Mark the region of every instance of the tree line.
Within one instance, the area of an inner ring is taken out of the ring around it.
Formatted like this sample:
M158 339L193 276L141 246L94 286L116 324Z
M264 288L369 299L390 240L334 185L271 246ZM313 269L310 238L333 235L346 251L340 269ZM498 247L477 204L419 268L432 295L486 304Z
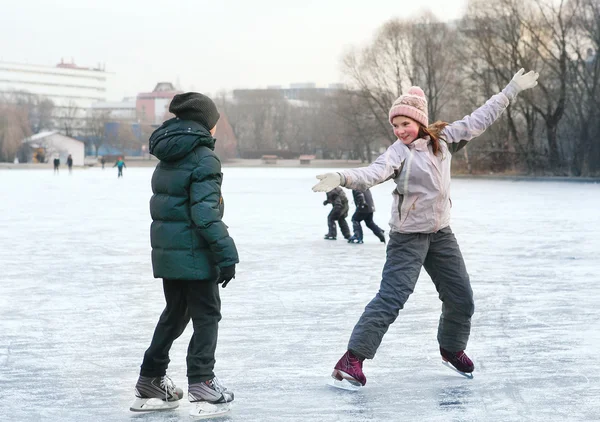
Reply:
M451 122L468 114L505 86L519 68L538 71L540 75L538 87L521 94L516 101L489 130L455 157L455 170L467 172L506 172L582 176L600 176L600 64L597 54L600 47L600 3L596 0L470 0L464 18L453 22L442 22L426 11L416 18L390 20L382 25L368 44L348 50L340 60L345 86L326 89L299 89L292 94L284 89L242 90L219 94L215 97L218 107L227 118L237 141L236 156L250 158L269 152L291 157L301 154L316 154L324 158L347 158L370 162L384 148L395 141L387 116L392 102L412 85L419 85L428 96L429 122L440 120ZM23 97L16 103L0 102L0 160L9 160L20 139L39 130L49 118L52 105L39 99ZM98 112L86 118L84 125L91 143L107 143L123 148L140 143L140 133L130 134L126 126L107 136L108 116ZM69 113L65 111L59 121L63 131L69 128ZM143 127L142 138L146 140L153 127Z
M430 122L441 120L451 122L468 114L505 86L519 68L539 71L539 86L522 94L496 124L455 158L457 169L467 172L516 172L520 173L589 176L600 175L600 64L596 56L600 46L600 3L596 0L547 1L543 0L471 0L462 20L443 23L426 11L416 19L393 19L383 24L368 45L350 50L342 58L342 71L346 78L346 88L323 90L304 90L300 98L287 99L283 90L247 90L219 97L219 106L227 115L237 137L239 154L266 151L320 152L324 158L352 158L370 162L383 148L395 141L387 116L392 102L412 85L419 85L427 95Z

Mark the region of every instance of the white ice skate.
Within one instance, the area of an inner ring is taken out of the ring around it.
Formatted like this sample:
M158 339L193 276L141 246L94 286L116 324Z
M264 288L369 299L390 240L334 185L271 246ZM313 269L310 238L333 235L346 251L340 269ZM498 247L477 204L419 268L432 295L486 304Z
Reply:
M189 385L188 394L189 399L192 405L192 408L189 413L191 417L198 419L218 417L227 414L231 409L231 403L234 399L234 394L227 389L216 377L212 379L204 382L191 384Z
M168 376L157 377L146 377L140 376L135 388L135 392L136 398L130 408L131 411L138 412L160 411L174 409L179 406L179 401L183 396L183 391L175 386Z
M179 406L179 401L166 401L161 399L155 398L136 398L130 408L131 411L138 412L160 411L174 409Z
M192 408L188 414L192 417L198 419L210 418L222 416L230 412L231 410L231 403L219 403L215 404L203 401L199 402L192 403Z

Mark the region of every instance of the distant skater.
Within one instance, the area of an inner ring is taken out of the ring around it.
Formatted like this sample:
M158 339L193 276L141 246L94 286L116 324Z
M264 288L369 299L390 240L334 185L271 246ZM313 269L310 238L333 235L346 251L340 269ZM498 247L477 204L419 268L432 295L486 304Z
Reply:
M361 222L365 221L366 226L377 236L380 242L385 243L384 230L379 227L373 220L373 215L375 211L375 207L372 195L369 189L362 191L354 189L352 192L354 200L356 206L356 210L352 217L353 228L354 232L353 236L347 241L350 243L354 243L363 244L363 232Z
M116 166L118 169L118 178L124 177L123 176L123 168L126 168L125 161L124 163L123 157L119 157L118 161L113 165L113 169Z
M69 154L66 162L68 167L69 173L70 174L72 173L73 161L72 155L70 154Z
M366 167L319 175L320 182L312 188L317 192L327 192L342 186L353 189L364 190L389 180L394 182L391 228L379 291L368 304L352 332L346 351L334 367L332 384L341 388L356 389L365 385L367 380L363 372L364 359L373 359L389 327L396 319L414 288L423 266L431 278L442 302L437 336L442 362L469 378L474 370L474 364L465 352L471 331L471 318L474 312L474 299L469 277L458 243L450 227L450 211L451 157L472 139L480 135L498 118L521 91L537 85L538 74L532 70L526 74L521 68L504 89L463 119L452 123L438 122L429 125L427 100L423 91L418 87L412 87L392 103L388 118L397 139L376 161ZM404 353L398 352L403 358L398 361L416 368L421 363L417 357L407 360Z
M60 163L60 159L59 157L55 157L53 161L54 170L54 174L58 174L59 172Z
M336 240L337 234L336 222L337 222L345 239L349 239L351 236L349 228L346 219L349 209L347 198L341 186L327 192L326 200L323 203L323 205L332 204L333 208L328 217L328 232L323 238L327 240Z

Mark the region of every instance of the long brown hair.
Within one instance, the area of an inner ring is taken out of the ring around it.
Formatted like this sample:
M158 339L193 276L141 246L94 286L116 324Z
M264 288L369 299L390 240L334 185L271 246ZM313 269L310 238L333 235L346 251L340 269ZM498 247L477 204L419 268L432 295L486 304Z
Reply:
M440 145L439 141L442 130L450 123L439 121L437 121L426 127L419 122L419 127L418 138L423 138L427 136L430 138L434 155L437 155L440 150Z

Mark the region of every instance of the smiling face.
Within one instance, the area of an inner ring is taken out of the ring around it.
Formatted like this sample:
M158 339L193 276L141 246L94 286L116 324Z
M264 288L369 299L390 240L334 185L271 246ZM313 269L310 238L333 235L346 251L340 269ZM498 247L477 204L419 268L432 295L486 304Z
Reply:
M419 124L414 120L408 117L399 115L393 118L392 121L393 130L396 137L401 140L403 144L408 145L418 138L419 128Z

